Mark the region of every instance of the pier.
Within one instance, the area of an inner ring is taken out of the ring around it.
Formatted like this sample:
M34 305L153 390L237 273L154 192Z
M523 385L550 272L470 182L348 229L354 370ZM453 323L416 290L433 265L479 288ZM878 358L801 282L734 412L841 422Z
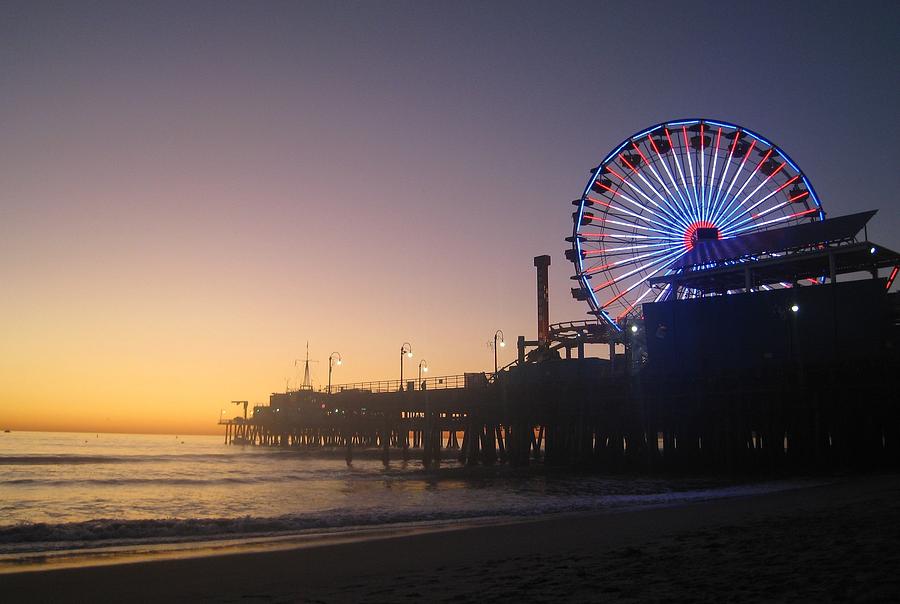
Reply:
M888 292L900 264L899 254L856 237L874 212L778 230L730 240L727 249L699 245L677 273L650 282L664 289L691 288L696 297L662 296L614 329L598 320L548 324L547 256L537 256L538 339L517 338L517 360L497 372L337 385L324 392L306 388L271 395L268 405L255 406L250 415L221 420L228 444L342 451L349 463L359 450L376 451L386 463L392 459L419 459L428 468L453 455L466 465L506 463L517 467L537 462L605 471L757 471L900 467L900 415L895 385L900 366L900 296ZM585 357L586 344L608 346L609 359ZM869 278L843 281L840 276L865 271ZM759 244L777 250L760 260ZM749 262L736 262L741 254L754 257ZM785 282L791 287L768 287Z

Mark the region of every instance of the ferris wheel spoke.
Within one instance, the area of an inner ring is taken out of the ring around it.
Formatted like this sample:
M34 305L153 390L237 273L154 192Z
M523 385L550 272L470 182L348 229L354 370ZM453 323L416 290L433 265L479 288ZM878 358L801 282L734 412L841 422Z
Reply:
M609 191L620 196L634 205L651 214L667 222L671 228L677 230L680 228L664 216L646 206L621 192L621 190L614 191L600 181L599 185ZM623 183L646 199L647 201L656 205L640 188L630 181L624 176L607 166L606 170L617 178Z
M661 258L656 259L644 265L612 278L602 284L593 290L595 293L620 281L630 277L660 263L671 259L673 263L679 257L687 253L688 250L684 249L679 249L673 252L670 252Z
M745 205L754 195L783 169L787 162L783 162L770 174L730 212L728 216L725 216L721 219L726 223L728 223L739 209L745 207ZM761 204L766 198L764 198L751 206L746 207L746 211L750 212ZM742 212L735 216L738 218L744 213Z
M700 191L700 196L701 218L705 218L706 211L705 204L705 168L704 145L704 125L701 121L699 125L699 153L700 177L699 181Z
M681 191L678 186L666 160L662 156L655 141L650 136L650 143L655 152L660 164L662 165L673 187L681 201L680 213L690 219L689 205L686 201ZM678 205L673 195L672 200L675 205Z
M675 148L672 144L671 138L668 129L666 129L666 134L672 151L673 160L682 182L685 194L687 197L687 209L693 220L699 220L699 216L696 212L692 200L689 187L686 180L684 171L682 167L682 163L675 152Z
M677 241L678 237L663 232L654 228L641 225L604 218L595 217L593 220L604 223L606 225L616 225L614 226L606 226L607 230L617 231L629 235L633 233L635 228L643 231L649 231L658 235L649 237L654 237L669 241Z
M772 153L772 149L769 149L760 161L756 165L744 181L740 188L734 195L730 202L726 205L720 213L719 219L725 216L725 214L730 208L729 216L733 213L738 206L734 206L734 204L742 194L744 190L756 174L765 161L767 161Z
M614 210L638 220L642 221L649 225L659 227L660 231L668 232L673 234L677 234L677 226L668 223L663 223L653 220L635 212L631 211L626 208L619 206L594 198L588 196L585 199L591 203L603 205L610 210ZM604 185L600 183L600 186L607 190L615 196L619 196L626 200L639 205L627 196Z
M717 220L720 215L726 211L734 199L728 201L729 196L735 184L742 172L755 146L756 142L754 139L745 153L744 157L736 171L731 181L727 190L722 198L722 204L713 219L713 221ZM745 182L745 185L753 175L753 171ZM740 194L740 189L739 192L735 194L735 197Z
M683 210L679 208L674 196L654 166L650 159L645 156L636 141L631 141L634 147L640 155L644 163L648 168L662 187L668 197L668 199L657 193L663 201L669 214L685 227L689 226L684 218L684 214ZM648 136L651 145L655 147L652 138Z
M807 210L796 212L789 215L782 216L777 218L757 223L754 223L745 227L731 231L730 234L735 235L745 232L763 227L772 224L806 216L819 211L818 208L812 208Z
M734 141L733 141L722 173L716 186L716 192L710 213L710 217L714 217L723 191L722 187L726 178L733 159L733 155L737 144L739 140L739 131L735 131Z
M673 239L678 237L678 232L666 228L662 228L657 224L641 216L636 216L631 212L625 217L614 214L606 214L606 217L594 217L593 220L622 227L639 229L643 231L649 231ZM640 224L634 220L630 222L624 221L628 218L633 218L642 220L645 224Z
M674 226L683 228L687 227L677 215L670 214L666 200L641 172L622 154L620 154L620 160L630 168L631 174L635 174L656 196L666 204L666 208L662 207L643 192L643 188L637 186L636 190L665 215ZM640 148L632 141L635 148L644 162L646 162L646 158L640 150Z
M682 185L676 185L676 189L679 194L679 198L682 203L682 212L688 222L693 222L698 219L690 194L686 186ZM673 156L665 158L665 163L668 164L673 175L677 173L681 176L680 168L681 166L673 151L669 155ZM675 179L676 183L680 179ZM681 179L683 183L685 181Z
M621 234L617 232L605 233L598 233L578 232L576 235L587 240L596 239L598 242L613 239L623 242L629 242L653 240L673 241L674 239L670 237L656 236L641 235L628 232Z
M579 201L570 240L575 254L566 254L574 264L583 296L598 319L621 331L621 321L635 313L647 302L728 294L743 290L707 291L706 287L676 287L669 283L651 286L646 279L656 275L684 274L684 269L674 268L701 238L728 238L777 226L824 218L819 200L801 171L781 149L764 138L737 125L706 119L689 119L662 123L638 132L615 147L595 170ZM765 285L777 289L793 286L788 282Z
M667 295L671 288L671 284L666 284L660 293L654 300L654 302L658 302L663 299ZM666 274L671 274L671 271L667 271Z
M657 244L647 244L608 248L602 248L595 250L585 250L586 257L601 255L614 255L620 253L626 253L632 250L665 247L669 247L669 244L663 243Z
M647 286L646 290L636 299L627 306L623 311L616 316L616 320L619 321L632 311L642 300L654 290L649 286Z
M707 186L707 192L706 202L707 212L704 216L705 220L711 217L711 207L713 192L713 186L717 165L719 145L721 139L722 129L720 126L717 133L715 145L711 150L712 165L709 174L709 180Z
M747 211L751 212L764 203L782 191L788 186L796 182L800 179L800 175L796 174L790 178L777 188L748 208ZM754 220L769 213L776 207L781 207L786 204L779 204L750 216L749 220ZM735 219L724 225L727 228L733 225L735 221L740 219L743 214L739 214ZM786 203L791 203L800 198L805 197L805 194L794 198L795 197L788 198ZM747 221L747 219L739 223L739 225Z
M754 167L739 189L734 195L730 202L720 213L719 220L725 219L727 211L727 217L729 217L754 193L761 187L758 187L742 202L735 204L741 196L748 185L758 173L761 166L768 161L774 150L770 148L761 159ZM760 184L764 184L769 180L767 178Z
M699 202L696 187L696 178L694 173L693 164L691 157L692 155L687 135L687 126L682 126L684 146L684 155L686 158L689 170L690 180L690 191L692 195L695 210L699 220L702 209Z
M750 216L739 222L738 221L743 215L742 213L729 222L723 224L722 231L730 230L766 215L791 203L794 199L790 198L789 199L776 205ZM748 213L778 193L786 187L799 179L799 175L795 175L776 189L768 194L749 208L747 210Z
M592 267L584 271L585 274L593 274L600 271L615 268L620 268L637 263L648 258L658 257L667 253L667 250L661 250L642 254L606 264Z
M600 307L604 309L616 302L628 293L638 287L645 282L645 278L639 278L627 288L619 293ZM679 258L673 258L667 263L656 270L648 276L648 278L657 274L661 271L665 269L677 260ZM646 265L648 268L663 261L658 261L648 265ZM633 275L635 271L633 271L626 276ZM687 252L683 251L681 255Z

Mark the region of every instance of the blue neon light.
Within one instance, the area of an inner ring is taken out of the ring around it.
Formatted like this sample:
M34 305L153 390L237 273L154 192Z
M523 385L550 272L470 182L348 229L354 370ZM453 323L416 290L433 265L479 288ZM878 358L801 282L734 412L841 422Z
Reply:
M652 292L648 289L641 289L647 276L666 270L691 248L690 233L703 221L717 226L721 239L730 238L739 233L792 219L803 220L812 216L788 214L760 220L777 212L791 212L783 193L769 206L762 205L786 187L762 190L773 175L769 174L745 193L760 173L761 160L752 161L749 149L738 162L733 161L734 140L723 146L718 141L728 133L709 132L718 142L710 145L701 144L695 167L692 156L693 152L683 130L670 133L680 140L665 141L670 148L664 153L657 152L647 137L666 128L677 129L698 124L731 131L754 139L756 148L771 150L769 157L781 157L808 190L820 219L825 218L820 200L808 180L792 159L765 137L737 125L718 120L684 119L657 124L636 133L616 146L593 171L578 203L573 226L574 265L579 282L594 313L619 331L619 327L604 307L615 302L629 312ZM642 160L629 167L624 164L608 192L597 192L608 199L602 219L584 227L586 235L598 228L600 237L580 236L580 230L593 184L601 179L605 167L618 164L617 158L631 144ZM606 282L595 291L588 285L589 278L602 272L607 276ZM641 245L617 245L613 242L641 242L651 242ZM608 303L599 297L609 286ZM637 266L622 273L618 267ZM740 178L742 185L732 194ZM660 296L668 296L665 287ZM620 203L611 203L618 196ZM599 250L588 257L592 249Z
M663 127L663 125L659 124L636 134L629 138L632 142L636 140L644 137Z

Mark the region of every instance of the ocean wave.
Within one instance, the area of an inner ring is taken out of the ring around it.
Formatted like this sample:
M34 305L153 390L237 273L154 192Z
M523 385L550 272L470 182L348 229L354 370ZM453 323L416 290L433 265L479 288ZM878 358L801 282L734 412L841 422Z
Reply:
M243 462L270 459L344 459L346 453L345 449L325 448L313 451L257 449L248 451L240 451L224 453L184 453L162 454L46 454L14 455L0 454L0 465L56 465L79 464L103 464L205 462L224 462L239 461ZM359 459L376 458L380 459L381 450L367 449L359 449L354 453Z
M246 477L223 477L207 479L199 478L172 478L168 477L150 478L100 478L66 479L23 478L3 480L4 485L25 485L49 487L114 486L118 487L150 485L162 487L169 486L205 486L251 484L257 484L267 482L283 482L293 480L302 480L304 477L291 477L287 476L273 477L265 477L250 476Z
M97 546L232 538L238 536L266 536L278 534L290 534L319 529L363 528L378 525L407 524L503 515L511 515L492 509L484 510L429 512L395 512L347 513L339 511L304 516L216 518L120 520L104 519L60 524L44 523L26 523L0 528L0 553Z
M488 505L454 510L362 510L332 509L311 514L270 517L130 519L102 519L64 523L22 523L0 527L0 554L152 543L164 543L300 533L315 530L335 530L385 525L422 523L496 517L530 517L548 514L582 512L685 503L728 497L736 497L806 486L795 482L779 482L690 491L627 495L597 496L586 495L516 503L501 507Z
M161 455L71 455L0 455L0 465L55 465L78 464L108 464L177 462L186 461L221 461L231 459L233 455L223 454L183 454Z
M0 474L0 481L5 486L46 487L77 487L94 486L117 487L144 486L155 486L163 488L169 486L195 486L202 487L222 485L255 485L277 483L307 482L325 479L345 480L346 476L331 470L302 469L292 473L272 474L259 474L247 473L224 475L220 473L209 476L195 477L174 476L163 473L146 476L118 476L103 478L95 478L79 476L59 477L58 473L50 477L34 476L19 478L7 478ZM353 479L358 482L371 481L382 481L390 477L387 473L380 475L354 475Z

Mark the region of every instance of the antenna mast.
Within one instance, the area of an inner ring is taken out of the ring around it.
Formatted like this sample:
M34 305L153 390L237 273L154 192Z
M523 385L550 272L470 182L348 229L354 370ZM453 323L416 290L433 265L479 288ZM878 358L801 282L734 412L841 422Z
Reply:
M308 340L306 346L306 355L304 371L304 375L303 382L301 388L303 390L312 390L310 375L309 364L309 351Z
M307 340L306 349L306 357L304 363L304 374L302 383L299 389L309 391L313 390L311 379L309 364L316 361L310 361L309 356L309 346ZM295 367L297 366L300 360L296 358L294 362Z

